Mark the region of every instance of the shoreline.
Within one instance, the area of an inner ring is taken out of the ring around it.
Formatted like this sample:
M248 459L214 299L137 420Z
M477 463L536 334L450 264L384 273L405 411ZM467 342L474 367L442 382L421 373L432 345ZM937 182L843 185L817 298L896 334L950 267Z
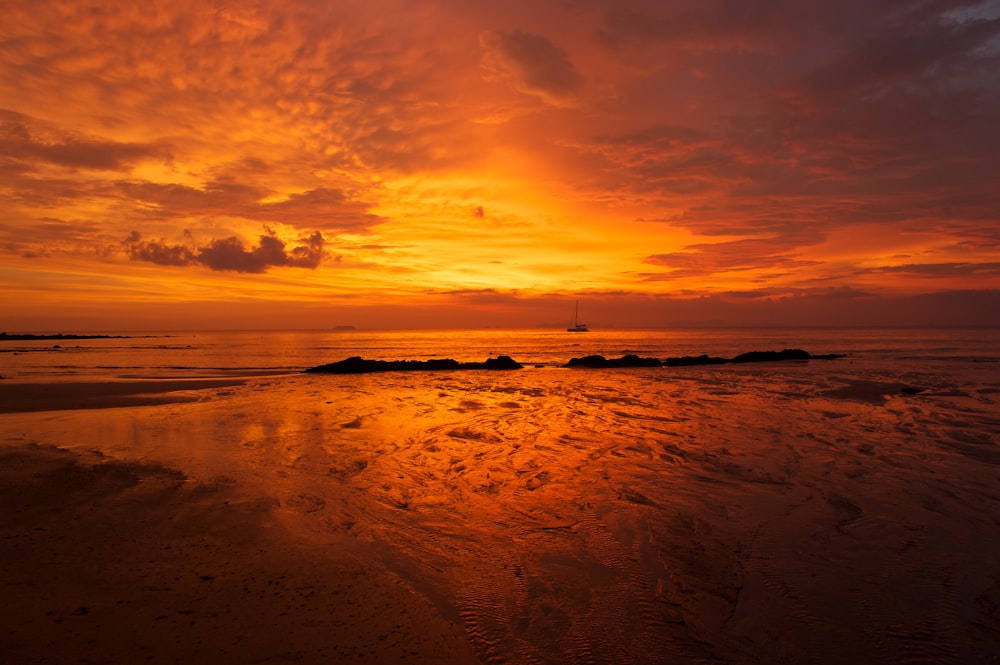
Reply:
M0 380L0 415L7 414L73 410L86 410L176 404L198 401L201 397L191 392L222 388L234 388L246 385L252 375L239 378L168 378L119 379L108 381L47 381L41 382ZM911 397L925 392L928 388L899 382L889 382L842 378L839 386L816 392L818 396L883 405L888 397L896 396ZM280 374L294 377L300 373ZM688 369L683 366L671 369Z
M194 401L196 396L173 394L178 392L240 386L246 384L246 379L223 379L215 378L187 379L156 379L107 381L23 382L0 381L0 413L16 413L63 410L113 408L131 406L151 406Z

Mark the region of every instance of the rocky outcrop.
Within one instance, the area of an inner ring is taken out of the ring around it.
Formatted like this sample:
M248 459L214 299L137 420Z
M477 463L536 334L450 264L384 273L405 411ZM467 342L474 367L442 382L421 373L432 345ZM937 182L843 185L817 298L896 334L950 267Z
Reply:
M736 363L761 362L769 362L791 360L809 360L812 356L806 351L799 349L785 349L779 352L775 351L753 351L737 355L729 362Z
M800 349L785 349L781 351L753 351L741 354L731 358L711 357L707 355L695 356L674 357L665 359L663 364L669 367L737 363L770 362L792 360L822 360L844 358L844 354L836 354L814 355Z
M657 367L661 366L661 362L657 358L644 357L640 357L634 354L629 354L618 358L608 359L601 355L593 355L580 358L573 358L567 363L566 367L611 368L640 367Z
M674 367L739 363L768 362L791 360L815 360L839 358L844 356L838 354L814 355L800 349L786 349L781 351L754 351L741 354L732 358L714 357L704 354L697 356L669 357L662 361L655 358L642 357L632 354L610 359L600 355L593 355L580 358L572 358L565 367L608 368L645 367L657 367L661 366Z
M628 354L617 358L607 358L601 355L593 355L571 359L564 367L573 367L600 369L657 367L663 366L672 367L737 363L768 362L790 360L814 360L840 358L841 354L813 355L799 349L786 349L782 351L755 351L741 354L733 358L712 357L705 354L698 356L670 357L662 361L656 358ZM423 360L398 360L392 361L364 359L358 355L340 361L306 369L304 373L355 374L381 372L442 371L451 370L505 370L522 369L522 365L508 356L490 358L483 362L459 362L451 358Z
M421 361L415 360L405 360L391 361L363 359L360 355L336 362L314 367L304 370L305 373L357 374L363 373L386 372L434 371L453 370L506 370L521 369L523 366L508 356L500 356L496 358L490 358L481 363L475 362L468 362L462 363L450 358Z
M706 354L698 356L669 357L664 360L663 364L668 367L681 366L704 365L722 364L730 362L729 359L718 357L711 357Z
M5 332L0 332L0 341L21 341L44 340L78 340L101 339L130 339L126 336L98 335L65 334L61 333L55 334L9 334Z

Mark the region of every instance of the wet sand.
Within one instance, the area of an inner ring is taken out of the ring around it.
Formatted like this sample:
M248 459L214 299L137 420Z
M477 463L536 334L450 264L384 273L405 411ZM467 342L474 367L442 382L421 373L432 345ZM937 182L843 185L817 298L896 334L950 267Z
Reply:
M244 381L237 379L175 379L171 380L126 380L110 382L53 382L39 383L0 381L0 413L7 413L75 409L113 408L127 406L146 406L198 400L198 393L186 393L182 392L241 385Z
M331 539L321 546L292 538L273 518L274 501L239 499L229 488L186 482L183 473L157 465L110 460L95 454L76 454L48 447L24 446L0 449L0 554L3 601L0 605L0 653L6 663L221 663L349 662L476 663L461 626L448 621L397 577L376 562L359 560Z
M2 584L16 593L4 608L1 652L20 654L80 647L92 660L162 659L298 662L421 662L614 663L894 662L985 663L1000 660L1000 404L1000 382L991 366L868 366L859 364L598 371L528 369L512 374L456 373L286 377L248 380L240 386L203 387L195 401L128 408L22 413L0 416L4 506L0 559L5 562Z

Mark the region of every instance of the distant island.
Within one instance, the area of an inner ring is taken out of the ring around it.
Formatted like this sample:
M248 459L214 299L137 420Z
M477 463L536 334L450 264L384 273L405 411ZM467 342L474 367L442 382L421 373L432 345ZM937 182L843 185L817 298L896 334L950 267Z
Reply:
M0 341L58 340L74 340L97 339L128 339L128 336L114 335L91 335L69 334L57 333L59 334L9 334L3 331L0 335Z

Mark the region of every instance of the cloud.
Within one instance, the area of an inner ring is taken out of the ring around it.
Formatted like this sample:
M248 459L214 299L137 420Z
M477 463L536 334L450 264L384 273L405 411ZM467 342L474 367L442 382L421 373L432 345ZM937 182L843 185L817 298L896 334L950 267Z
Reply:
M65 220L53 217L40 217L30 220L10 219L0 220L0 251L7 252L26 258L35 259L50 256L54 253L72 251L80 245L90 242L100 229L99 225L93 222L84 220Z
M163 184L144 181L118 181L116 185L120 193L139 204L136 214L159 218L186 218L202 216L230 216L265 222L279 222L297 226L310 226L333 232L361 232L381 220L367 212L367 204L352 199L339 189L322 187L293 194L281 200L270 202L268 198L272 192L264 188L224 181L207 182L201 188L178 184Z
M684 251L646 256L645 263L671 269L666 273L644 276L648 280L659 280L683 277L701 277L734 271L759 270L792 270L814 266L818 263L798 257L796 251L800 247L816 244L823 238L804 227L777 237L744 239L718 243L706 243L690 245Z
M186 266L199 264L216 271L233 271L241 273L264 273L271 267L297 267L315 269L322 263L324 239L319 231L301 240L302 244L288 250L285 243L268 229L266 234L260 236L258 246L248 248L241 239L234 236L221 239L215 239L200 247L193 247L182 245L172 245L163 240L144 240L139 232L134 231L124 240L125 251L132 261L143 261L166 266Z
M99 139L59 130L36 121L22 114L0 108L0 154L9 159L28 163L38 161L70 168L116 171L128 170L138 162L148 159L164 159L168 156L164 147L146 143L130 143Z
M614 188L620 200L670 211L661 218L668 224L706 235L754 235L773 228L779 240L805 226L821 237L842 226L881 225L897 227L901 236L916 229L990 248L996 236L986 228L995 220L1000 194L994 184L1000 177L1000 48L1000 20L969 12L956 19L947 10L981 6L975 2L818 3L772 2L752 10L729 0L701 3L678 0L670 3L626 2L605 16L597 35L613 57L627 60L633 77L619 83L622 105L661 110L663 125L627 126L612 134L605 127L573 144L586 158L598 158L602 177L579 182L595 200ZM706 257L669 256L686 269ZM767 267L771 251L761 255Z
M601 24L595 32L598 41L609 50L620 52L639 51L652 45L698 52L705 51L736 51L741 52L772 51L782 42L787 42L791 32L787 28L796 14L796 3L776 2L756 3L752 8L741 2L686 2L682 0L631 10L625 2L605 13Z
M918 5L877 22L854 43L811 71L807 80L799 83L824 99L906 81L925 88L939 84L953 75L956 67L966 67L983 57L980 48L1000 34L1000 19L960 21L947 20L939 14L928 14Z
M554 106L573 106L583 81L564 51L545 37L518 31L505 32L492 31L483 33L480 37L480 43L484 53L482 61L484 68L505 80L516 91L535 96Z
M742 300L779 299L795 298L799 299L810 298L834 301L849 301L877 297L874 293L847 286L834 287L786 288L768 287L750 290L730 291L719 292L718 296L724 299Z
M98 273L114 255L148 282L150 264L175 267L161 272L167 282L185 266L252 274L292 267L325 268L341 276L363 270L365 279L335 279L340 294L359 298L453 289L608 290L727 292L734 301L765 300L804 286L833 285L896 293L943 287L997 286L1000 242L1000 25L994 0L766 0L629 0L543 3L513 0L502 5L441 0L174 2L143 12L107 0L13 1L4 5L0 115L0 263L31 265L23 284L46 283L46 269ZM288 283L288 294L315 286Z
M197 262L197 253L184 245L168 245L164 240L156 241L144 241L140 233L133 231L126 239L123 244L130 259L134 261L144 261L166 266L186 266Z
M882 266L863 270L858 274L876 274L880 273L902 275L912 277L943 278L1000 277L1000 262L945 262L943 263L909 264L893 266Z

